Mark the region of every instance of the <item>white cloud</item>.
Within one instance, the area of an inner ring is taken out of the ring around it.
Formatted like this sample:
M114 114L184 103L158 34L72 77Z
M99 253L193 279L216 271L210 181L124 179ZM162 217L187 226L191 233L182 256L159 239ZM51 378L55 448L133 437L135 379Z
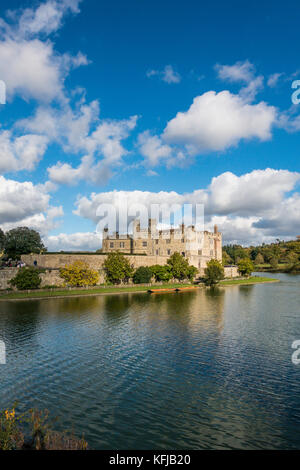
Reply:
M206 227L212 229L214 222L218 224L226 242L251 243L273 240L283 233L286 238L292 238L299 234L300 226L295 221L295 217L299 221L300 196L298 192L287 198L285 196L295 189L296 184L300 181L300 174L282 170L267 169L265 170L255 170L250 173L238 176L228 172L220 175L212 180L211 184L205 189L196 190L191 193L181 194L163 191L157 193L145 191L115 191L103 193L92 193L89 198L83 196L77 200L75 214L85 218L96 224L100 221L96 211L101 204L112 204L119 213L136 204L142 204L147 208L150 215L150 204L204 204L206 219Z
M271 74L268 79L267 84L269 87L274 88L276 87L280 79L284 74L282 73L273 73L275 74Z
M271 130L276 118L276 109L263 102L253 105L247 104L237 95L232 94L228 91L223 91L219 93L211 91L195 98L190 108L185 112L179 112L174 119L169 122L162 136L165 141L169 143L184 145L189 153L195 154L204 152L223 151L238 144L242 139L247 140L256 138L262 141L267 140L271 138Z
M27 100L31 98L47 102L57 99L64 100L64 80L71 68L88 64L87 58L80 52L75 57L68 54L61 55L54 51L53 43L49 41L42 41L36 36L40 33L50 34L59 28L64 14L69 11L77 13L79 1L75 0L68 0L58 1L50 0L35 9L26 9L19 12L10 12L14 23L8 24L2 19L0 23L0 77L6 84L7 96L10 101L16 94Z
M13 180L7 179L0 175L0 226L4 231L20 226L27 226L38 230L41 234L45 234L50 230L57 226L56 218L63 216L63 211L61 207L53 207L49 205L50 197L45 188L40 185L35 186L30 182L25 182L21 183Z
M216 70L220 79L228 81L232 83L238 82L242 82L246 84L239 92L239 96L246 102L250 103L255 99L256 95L259 91L263 89L263 83L264 79L263 76L255 76L256 71L254 65L247 60L243 62L241 61L237 62L233 65L223 65L217 64L215 67Z
M30 171L34 169L37 164L43 156L46 150L48 142L48 138L44 136L30 134L19 137L13 137L11 131L0 131L0 173L11 172L22 170L26 170Z
M18 39L31 37L40 34L48 35L60 29L64 15L70 12L74 14L79 13L79 9L78 7L81 0L49 0L44 3L41 3L36 9L28 8L9 12L9 18L15 20L13 24L5 22L2 18L0 25L3 34L7 36L13 37Z
M45 239L46 246L47 246L49 251L93 251L97 250L101 248L101 240L99 234L91 232L80 232L71 234L61 233L57 235L50 236Z
M172 65L166 65L162 71L152 69L147 72L147 77L150 78L154 76L158 76L161 80L169 84L180 83L181 79L181 77L179 73L175 71Z
M147 163L151 166L156 166L160 164L164 161L168 161L171 157L173 150L170 146L163 143L160 137L156 136L151 136L148 130L139 135L138 140L138 144L139 150L141 154L145 159Z

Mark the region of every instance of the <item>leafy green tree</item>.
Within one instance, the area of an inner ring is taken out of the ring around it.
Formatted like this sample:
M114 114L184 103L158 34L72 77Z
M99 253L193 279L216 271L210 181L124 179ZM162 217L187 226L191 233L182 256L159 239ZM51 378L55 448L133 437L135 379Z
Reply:
M224 279L224 268L220 262L214 259L212 259L207 263L207 267L205 269L205 281L206 285L211 286L213 286L217 284L223 279Z
M223 250L222 255L222 262L223 266L229 265L233 263L233 261L231 257L229 255L225 250Z
M134 269L130 264L128 260L122 253L118 252L113 252L108 254L103 266L106 276L107 282L115 284L119 284L122 282L127 282L132 277L134 273Z
M156 282L167 282L171 280L173 276L171 271L171 267L168 265L154 265L150 267L151 272L152 272Z
M188 266L187 275L187 279L190 279L188 280L193 281L195 278L198 272L198 270L195 266L191 265L192 266Z
M271 268L276 269L278 268L278 258L277 258L274 256L273 256L270 261Z
M189 264L188 260L183 257L180 253L176 252L167 260L167 264L170 266L173 277L174 278L179 280L183 280L188 278L189 268Z
M8 257L15 258L13 259L20 257L21 254L39 253L47 250L42 242L40 235L37 231L30 229L26 227L19 227L11 230L6 233L4 247L5 253Z
M242 276L249 276L254 270L254 266L252 262L249 258L245 258L245 259L240 260L238 264L238 269Z
M2 230L1 228L0 231L0 251L1 253L4 248L5 239L5 235L3 231Z
M37 289L39 288L41 283L40 272L37 268L31 267L25 267L19 269L17 274L12 280L11 278L10 284L15 287L19 290L24 290Z
M153 275L151 269L148 267L142 267L144 266L137 268L133 276L133 282L136 284L141 284L146 283L144 284L150 283L151 279Z
M261 253L258 253L254 261L254 264L257 265L264 264L264 258Z

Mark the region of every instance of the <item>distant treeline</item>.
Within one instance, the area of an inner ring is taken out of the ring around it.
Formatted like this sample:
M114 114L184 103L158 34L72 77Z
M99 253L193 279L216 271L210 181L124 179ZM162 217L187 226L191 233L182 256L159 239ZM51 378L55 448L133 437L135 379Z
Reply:
M266 270L292 272L300 272L300 240L289 241L288 242L277 240L276 243L264 244L257 246L243 247L240 245L227 245L223 247L223 264L237 264L242 258L250 258L258 270Z

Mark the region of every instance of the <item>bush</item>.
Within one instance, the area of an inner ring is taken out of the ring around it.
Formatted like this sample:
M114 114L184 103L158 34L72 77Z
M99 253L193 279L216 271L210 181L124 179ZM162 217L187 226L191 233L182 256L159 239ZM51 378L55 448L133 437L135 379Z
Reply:
M84 438L78 439L73 434L65 433L60 433L52 430L49 418L49 412L46 410L42 412L37 410L30 410L20 415L16 411L16 404L14 404L12 409L6 409L0 413L0 451L11 450L86 450L88 446Z
M154 265L150 267L150 269L154 277L156 282L167 282L171 280L173 276L171 271L171 267L168 265Z
M134 269L130 264L128 260L122 253L118 252L114 252L108 254L103 266L106 274L106 278L109 283L115 284L119 284L122 282L127 282L132 277L134 273Z
M67 285L74 287L78 287L95 286L99 281L99 273L96 271L91 269L87 263L77 260L73 264L67 265L63 268L60 268L60 277L64 279Z
M41 281L40 274L40 270L33 267L23 267L25 268L20 268L16 276L12 279L11 278L10 284L15 287L19 290L24 290L37 289L40 287Z
M133 276L133 282L136 284L150 283L152 276L153 275L151 269L148 267L138 267Z
M238 264L238 269L242 276L249 276L254 270L254 266L252 262L249 258L245 258L245 259L240 260Z
M207 267L205 269L205 281L206 285L213 286L217 284L223 279L224 279L224 269L222 265L218 260L212 259L207 263Z

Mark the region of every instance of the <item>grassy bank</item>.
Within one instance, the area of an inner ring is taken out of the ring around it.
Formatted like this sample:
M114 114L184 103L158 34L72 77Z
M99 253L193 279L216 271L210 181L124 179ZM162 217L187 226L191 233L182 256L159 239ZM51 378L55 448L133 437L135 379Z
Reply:
M102 287L90 289L62 289L44 290L28 292L13 292L6 294L0 295L0 300L18 300L52 298L80 296L89 296L113 294L147 292L151 287L151 290L160 289L170 289L182 287L188 287L193 284L187 283L172 283L174 284L153 285L149 286L141 285L122 287ZM275 282L279 282L279 280L265 277L251 277L247 279L232 279L221 281L219 285L221 286L240 285L248 285L260 283Z
M143 285L144 286L135 285L137 286L119 287L100 287L97 289L75 289L69 290L67 289L63 290L58 289L48 290L43 290L31 292L14 292L2 295L0 295L0 300L17 300L28 299L51 298L61 297L82 296L92 295L113 294L131 293L138 292L147 292L151 288L152 290L157 289L162 289L183 287L187 287L193 285L189 283L175 283L173 284L168 284L147 286Z
M246 279L233 279L221 281L220 284L221 286L236 285L250 285L260 283L277 282L281 282L277 279L270 278L264 277L258 277L254 276Z

